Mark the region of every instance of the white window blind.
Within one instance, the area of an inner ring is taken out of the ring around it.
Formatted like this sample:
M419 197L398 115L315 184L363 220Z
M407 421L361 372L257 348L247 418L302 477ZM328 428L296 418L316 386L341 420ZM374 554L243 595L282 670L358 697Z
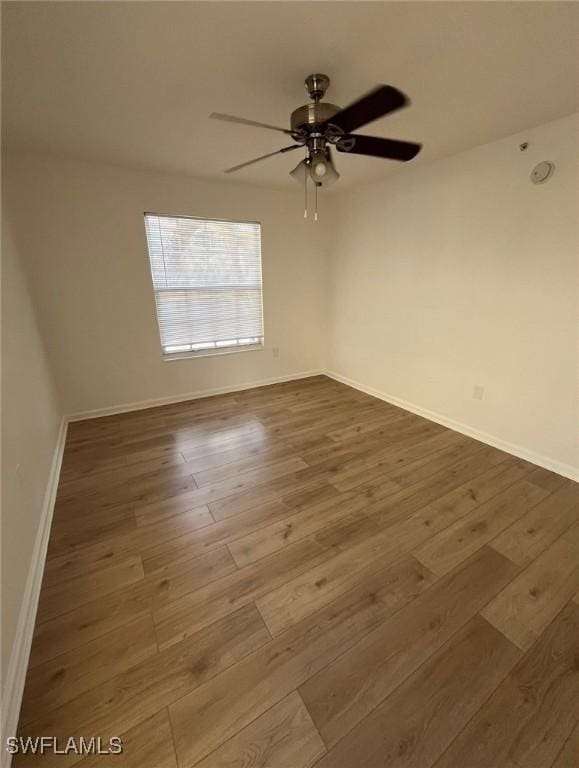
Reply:
M259 223L222 221L145 213L145 220L148 248L162 351L167 357L260 345L263 343L261 255L261 232Z

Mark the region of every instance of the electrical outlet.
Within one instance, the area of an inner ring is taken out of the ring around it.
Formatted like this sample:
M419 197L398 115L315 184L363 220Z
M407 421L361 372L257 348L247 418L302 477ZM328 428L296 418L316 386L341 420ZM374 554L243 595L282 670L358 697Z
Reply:
M279 354L280 352L279 347L273 347L272 350L272 354L274 358L279 358Z
M473 391L472 397L475 399L482 400L484 395L484 387L480 385L475 385Z

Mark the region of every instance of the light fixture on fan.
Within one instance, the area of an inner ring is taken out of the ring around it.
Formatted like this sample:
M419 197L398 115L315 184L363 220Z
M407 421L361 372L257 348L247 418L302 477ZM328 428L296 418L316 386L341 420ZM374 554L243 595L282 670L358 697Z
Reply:
M320 184L324 187L331 186L340 178L340 174L336 171L329 146L326 146L324 151L318 151L312 154L310 158L310 175L313 181Z
M327 171L327 167L324 153L321 151L315 151L310 157L310 174L315 182L322 182Z
M307 218L307 190L308 180L312 181L314 185L315 210L314 215L315 220L317 220L317 191L321 188L326 188L332 185L340 178L340 174L336 170L332 158L330 148L326 147L324 151L318 150L311 153L296 166L289 174L299 183L304 185L305 203L304 218Z

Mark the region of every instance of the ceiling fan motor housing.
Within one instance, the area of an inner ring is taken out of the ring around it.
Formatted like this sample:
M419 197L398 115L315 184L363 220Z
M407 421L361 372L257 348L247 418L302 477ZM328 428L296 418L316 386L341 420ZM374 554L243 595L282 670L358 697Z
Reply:
M298 129L323 123L327 121L341 110L339 107L333 104L326 102L313 102L302 106L293 111L291 117L291 131L298 130Z

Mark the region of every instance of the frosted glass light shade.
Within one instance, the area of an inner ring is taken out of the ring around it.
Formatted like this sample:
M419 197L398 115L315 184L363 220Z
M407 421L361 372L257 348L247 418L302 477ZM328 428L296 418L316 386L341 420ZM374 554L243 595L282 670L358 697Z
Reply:
M303 185L306 177L309 173L309 168L306 158L298 163L294 169L289 174L299 183Z

